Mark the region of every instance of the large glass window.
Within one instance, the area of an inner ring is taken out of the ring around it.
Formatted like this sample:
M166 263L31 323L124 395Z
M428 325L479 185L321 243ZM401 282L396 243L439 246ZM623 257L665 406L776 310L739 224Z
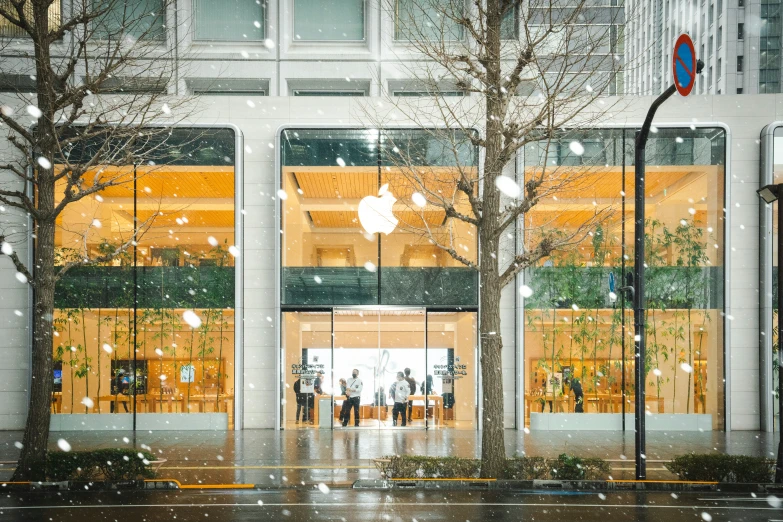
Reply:
M294 0L294 39L298 41L359 41L365 39L364 23L365 19L364 4L365 0Z
M218 2L211 0L193 0L193 11L195 32L194 40L221 41L262 41L265 37L265 1L251 0L225 0Z
M166 15L163 0L93 0L93 8L95 12L106 11L102 16L95 21L94 32L95 36L106 39L115 39L129 37L137 39L141 38L149 40L161 40L165 37Z
M87 257L114 256L102 264L71 268L57 284L55 296L54 380L53 412L62 414L83 413L224 413L227 429L233 426L235 377L234 372L235 287L234 204L234 131L180 128L155 134L135 151L144 164L96 166L94 176L117 183L90 197L68 205L56 225L56 263L65 270L70 261ZM130 241L136 228L139 237L136 246ZM70 153L72 160L81 153L75 150ZM64 186L57 190L62 198ZM92 172L84 179L93 180Z
M524 148L525 177L541 176L557 190L525 216L526 237L532 239L544 234L573 234L584 239L573 249L552 255L524 275L532 294L525 299L524 365L525 377L525 423L533 428L543 428L548 412L575 412L575 384L577 379L584 395L583 411L593 413L621 413L625 394L625 412L633 412L634 339L630 296L625 300L618 289L631 281L623 282L633 270L633 130L597 130L565 133L561 139ZM694 427L720 429L724 426L723 341L725 133L719 129L660 129L652 134L647 147L646 194L646 334L647 356L645 363L647 410L652 414L705 414L710 417L693 418ZM665 423L664 416L647 421Z
M282 172L282 304L290 306L390 305L477 306L477 272L452 256L450 249L469 261L476 260L477 238L473 226L450 216L441 208L418 207L413 193L423 191L449 198L459 212L469 215L470 211L466 196L455 188L455 177L477 175L475 151L463 134L453 132L451 141L444 141L442 136L422 130L379 131L372 129L290 130L283 131ZM360 223L360 205L363 201L371 209L385 207L391 212L375 229L365 230Z

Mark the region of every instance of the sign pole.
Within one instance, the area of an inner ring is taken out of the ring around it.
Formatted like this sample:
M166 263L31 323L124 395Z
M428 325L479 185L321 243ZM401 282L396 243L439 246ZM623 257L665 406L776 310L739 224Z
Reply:
M635 334L635 450L636 480L646 480L646 432L645 424L646 406L645 402L646 360L645 331L645 210L645 148L654 117L658 108L676 92L686 97L692 91L696 75L700 73L704 63L696 59L693 45L689 36L684 34L677 39L674 49L672 65L674 83L651 104L641 129L637 132L635 142L635 219L634 286L633 291Z

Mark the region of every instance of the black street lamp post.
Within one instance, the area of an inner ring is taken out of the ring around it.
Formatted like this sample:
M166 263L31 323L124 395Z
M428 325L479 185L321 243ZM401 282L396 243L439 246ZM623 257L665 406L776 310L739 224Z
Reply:
M783 184L771 184L761 188L757 192L764 202L770 205L778 200L777 237L777 265L778 269L777 276L778 344L778 396L779 418L779 428L783 430L783 370L780 366L780 362L783 355L783 314L783 244L781 244L781 234L783 234L783 210L780 199L783 194ZM783 434L779 438L775 477L775 483L783 483Z

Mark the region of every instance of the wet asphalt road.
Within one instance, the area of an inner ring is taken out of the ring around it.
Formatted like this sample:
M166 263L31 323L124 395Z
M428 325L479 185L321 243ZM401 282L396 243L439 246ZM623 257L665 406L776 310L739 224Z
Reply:
M269 520L282 521L473 521L511 521L526 520L559 522L568 521L590 522L625 521L723 521L746 522L783 520L783 510L776 499L754 498L749 494L720 495L712 493L695 493L681 494L675 498L669 493L606 493L562 492L542 493L538 492L400 491L391 492L339 489L323 492L316 489L311 491L291 490L263 491L200 491L116 492L10 493L0 498L0 521L129 521L138 522L216 520L221 522Z

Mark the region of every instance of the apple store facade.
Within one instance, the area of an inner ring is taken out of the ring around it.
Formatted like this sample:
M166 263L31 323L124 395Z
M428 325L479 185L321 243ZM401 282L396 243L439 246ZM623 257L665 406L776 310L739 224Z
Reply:
M480 284L477 230L459 217L472 215L468 195L455 189L457 178L480 180L480 153L464 130L417 127L401 119L387 129L366 125L361 98L254 97L252 106L242 97L202 96L208 126L176 125L165 147L165 166L146 174L141 194L119 187L64 214L58 244L63 256L94 217L113 225L90 229L90 247L97 252L125 237L136 213L143 221L161 204L165 212L137 248L136 262L123 259L110 266L86 267L63 279L57 304L52 429L130 429L134 409L143 429L239 430L244 429L328 430L357 425L364 430L402 429L394 426L392 390L401 371L409 384L406 429L481 430ZM758 185L782 178L783 106L771 95L674 98L660 109L647 148L646 204L647 302L646 414L649 431L774 430L773 315L776 231L773 209L759 206ZM500 298L502 360L495 377L503 381L504 427L521 431L622 430L623 414L634 415L633 313L618 291L633 270L634 135L650 104L647 98L627 98L623 109L586 129L566 130L547 143L530 141L503 170L520 187L545 166L575 182L541 200L501 236L500 264L541 233L569 233L589 223L582 240L568 251L556 252L518 274L503 290ZM0 349L6 348L0 429L22 429L28 401L31 293L16 280L12 264L0 261ZM346 390L355 370L362 384L345 419ZM584 393L584 413L577 413L571 384L578 378ZM140 286L138 310L128 305L126 294L136 276ZM198 330L184 319L186 310L200 316ZM421 200L441 196L453 211ZM605 209L605 220L590 221L596 209ZM20 242L18 255L31 255Z

